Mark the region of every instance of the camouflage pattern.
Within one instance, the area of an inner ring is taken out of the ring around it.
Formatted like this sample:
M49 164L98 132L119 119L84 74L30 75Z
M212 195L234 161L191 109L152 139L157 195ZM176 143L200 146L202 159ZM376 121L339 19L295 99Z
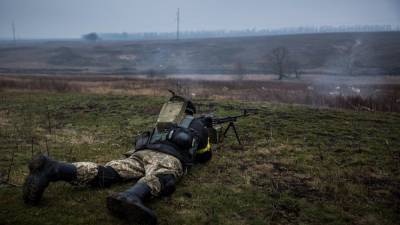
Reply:
M94 179L98 172L98 166L96 163L88 162L77 162L75 163L71 163L76 167L77 171L77 179L72 181L71 183L77 185L87 185L90 181Z
M137 182L142 182L146 184L151 188L151 192L153 196L158 196L161 190L161 184L157 176L163 174L169 174L174 175L175 178L179 179L183 176L184 172L181 162L175 157L164 153L148 150L144 150L133 154L130 158L135 157L139 158L143 163L145 171L145 176L141 177L141 179Z
M176 157L160 152L149 150L144 150L133 153L130 157L123 159L110 161L104 166L111 166L124 180L139 179L138 181L147 184L151 189L152 196L159 196L161 189L161 184L157 176L161 174L169 174L173 175L178 179L183 176L184 172L181 162ZM71 183L85 185L89 183L97 174L98 170L97 169L98 165L96 163L86 162L73 163L77 169L77 180Z

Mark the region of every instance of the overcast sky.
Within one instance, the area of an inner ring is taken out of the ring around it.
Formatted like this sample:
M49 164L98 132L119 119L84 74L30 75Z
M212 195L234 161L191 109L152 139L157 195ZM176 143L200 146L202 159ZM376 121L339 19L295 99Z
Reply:
M325 25L385 24L400 24L400 0L141 0L7 0L0 0L0 38L12 38L11 25L14 20L19 38L70 38L79 37L84 33L93 32L127 32L174 31L176 26L176 8L181 8L181 30L215 30L219 29L234 30L252 28L258 29L300 26Z

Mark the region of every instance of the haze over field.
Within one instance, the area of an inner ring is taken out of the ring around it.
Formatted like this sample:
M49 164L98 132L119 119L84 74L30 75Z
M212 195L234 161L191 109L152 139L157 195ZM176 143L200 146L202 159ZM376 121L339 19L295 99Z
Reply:
M297 70L301 70L303 74L358 75L400 75L400 68L398 63L400 58L400 32L375 33L350 33L293 35L269 37L222 38L216 39L199 39L175 41L128 42L124 41L116 42L72 42L62 41L58 42L26 43L20 42L16 48L7 44L0 45L0 74L103 74L131 75L146 74L150 75L173 74L267 74L276 73L274 61L271 56L274 49L284 45L288 52L287 56L288 62L284 64L286 74L293 73L293 65L297 64Z
M171 32L176 30L176 9L181 8L181 30L215 30L220 29L235 30L256 28L260 29L286 27L332 25L332 26L365 24L380 25L384 24L399 25L400 17L400 2L396 0L299 0L295 1L285 0L252 0L248 1L232 0L204 0L200 1L190 0L165 0L143 1L119 0L112 1L102 0L88 0L84 1L76 0L38 0L34 1L24 0L1 0L0 5L0 38L7 39L12 39L11 25L14 20L17 37L26 39L33 38L79 38L82 34L90 32L126 32L130 33L141 32Z

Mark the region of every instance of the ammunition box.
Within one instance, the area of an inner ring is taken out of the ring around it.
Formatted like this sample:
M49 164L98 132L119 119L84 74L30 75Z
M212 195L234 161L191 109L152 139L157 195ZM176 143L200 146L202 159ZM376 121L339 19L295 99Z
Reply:
M186 102L176 101L172 101L168 102L163 105L158 118L156 126L159 131L162 131L167 129L174 125L178 124L182 121L185 116Z

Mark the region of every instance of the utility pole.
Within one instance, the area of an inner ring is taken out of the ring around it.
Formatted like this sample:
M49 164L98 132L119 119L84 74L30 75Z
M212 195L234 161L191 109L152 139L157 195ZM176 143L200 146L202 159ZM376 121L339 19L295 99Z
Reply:
M15 29L15 25L13 20L12 25L13 38L13 42L16 47L16 40Z
M180 10L178 7L177 12L177 28L176 39L179 41L180 36L179 38L180 33L179 35L180 30L179 32L180 24Z

